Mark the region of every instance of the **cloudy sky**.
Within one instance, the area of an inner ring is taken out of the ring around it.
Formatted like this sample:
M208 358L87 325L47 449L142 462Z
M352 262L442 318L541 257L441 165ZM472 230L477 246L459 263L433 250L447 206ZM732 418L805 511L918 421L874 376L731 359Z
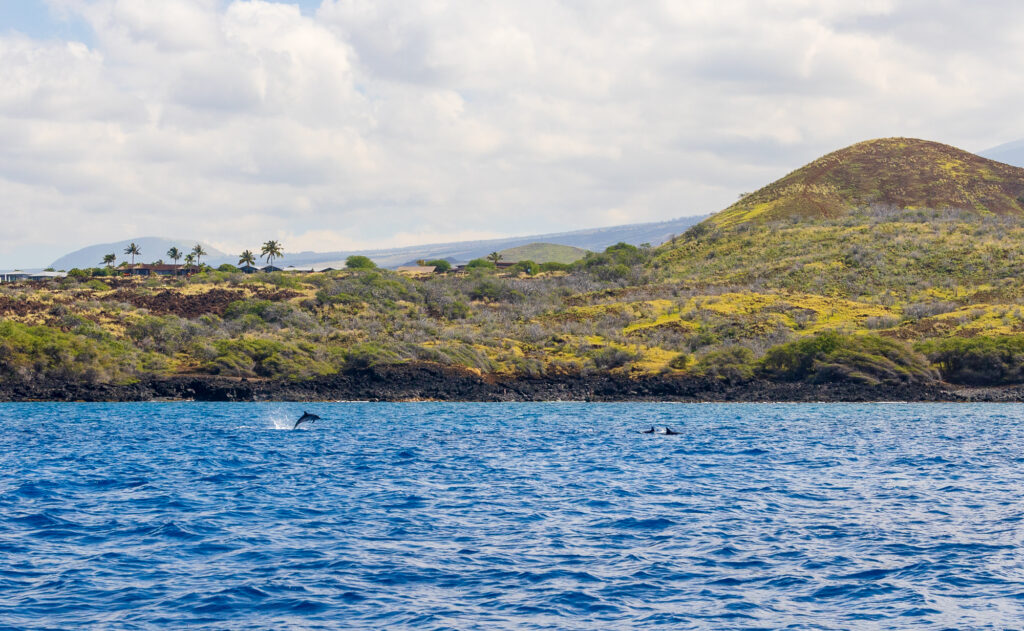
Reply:
M276 237L291 251L348 249L537 233L664 219L712 212L825 152L868 138L901 135L942 141L975 151L1024 137L1024 3L1015 1L759 0L305 0L293 3L237 0L0 0L0 267L44 265L64 252L94 243L141 236L199 238L231 253Z

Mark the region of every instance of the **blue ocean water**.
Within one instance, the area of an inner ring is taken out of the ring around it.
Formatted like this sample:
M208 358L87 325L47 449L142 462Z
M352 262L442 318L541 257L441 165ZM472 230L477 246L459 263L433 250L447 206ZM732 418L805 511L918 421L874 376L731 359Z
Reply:
M1024 624L1024 483L1024 407L1016 405L923 405L439 404L203 404L0 404L0 629L631 629L758 629L1021 628ZM317 412L324 420L289 430L303 409ZM679 436L637 433L652 425L673 427Z

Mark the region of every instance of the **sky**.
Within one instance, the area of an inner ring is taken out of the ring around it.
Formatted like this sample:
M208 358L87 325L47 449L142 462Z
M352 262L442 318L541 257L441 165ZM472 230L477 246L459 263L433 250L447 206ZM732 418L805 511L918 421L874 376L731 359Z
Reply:
M956 2L945 0L687 0L305 0L299 3L233 0L0 0L0 268L43 266L72 249L145 235L202 240L230 253L277 238L289 252L348 250L573 230L710 213L823 154L869 137L916 136L977 151L1024 137L1024 4L1016 1Z

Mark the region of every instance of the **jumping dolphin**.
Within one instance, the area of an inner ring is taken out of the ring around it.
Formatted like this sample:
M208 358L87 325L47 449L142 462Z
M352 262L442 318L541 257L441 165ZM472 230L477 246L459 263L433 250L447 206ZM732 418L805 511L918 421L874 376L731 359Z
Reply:
M655 433L655 429L653 425L649 430L643 430L639 433L647 434L651 434Z
M303 415L298 419L293 427L295 430L302 422L310 422L318 420L322 418L317 415L304 411Z
M665 435L680 435L680 433L674 431L670 428L666 426L665 429Z

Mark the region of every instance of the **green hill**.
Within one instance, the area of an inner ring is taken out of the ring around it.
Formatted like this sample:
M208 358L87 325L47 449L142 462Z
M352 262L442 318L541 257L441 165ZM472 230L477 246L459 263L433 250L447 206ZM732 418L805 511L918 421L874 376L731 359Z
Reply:
M928 209L960 209L983 214L1024 215L1024 169L989 160L944 144L910 138L888 138L862 142L826 155L749 195L707 221L716 225L725 226L748 221L768 221L792 218L840 217L855 209L869 208Z
M527 260L539 263L547 263L552 262L568 264L583 258L587 254L588 250L571 246L548 243L532 243L525 245L503 250L499 252L503 260L515 262Z
M998 163L940 143L909 139L883 139L860 143L827 155L748 196L689 231L686 238L659 248L658 259L674 278L703 285L752 286L801 291L830 296L925 300L939 287L951 294L999 285L1014 295L1024 292L1018 280L1024 272L1024 169Z

